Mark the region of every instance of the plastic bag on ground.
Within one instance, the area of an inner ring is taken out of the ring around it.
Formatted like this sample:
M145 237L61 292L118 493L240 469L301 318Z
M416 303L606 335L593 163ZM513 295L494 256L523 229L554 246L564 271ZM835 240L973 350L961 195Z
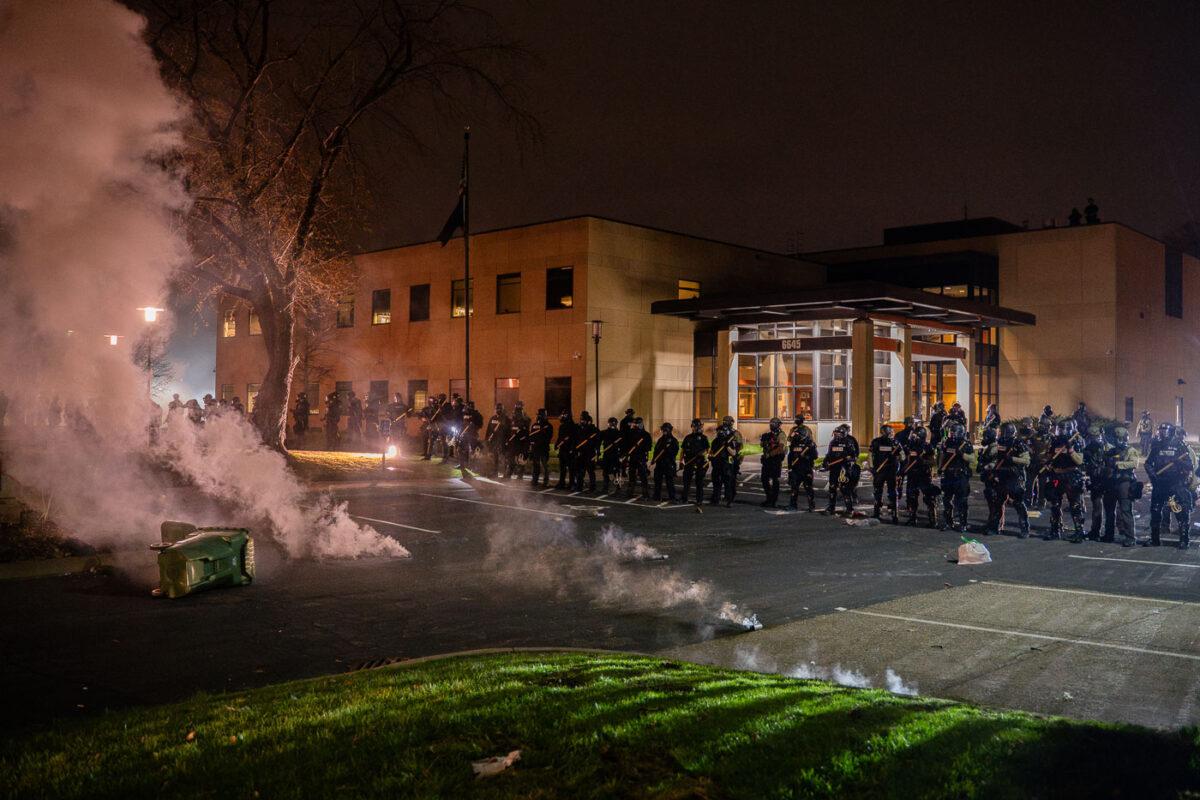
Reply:
M963 539L963 543L959 546L957 563L960 565L979 564L991 562L992 559L988 550L982 543L977 540L969 540Z

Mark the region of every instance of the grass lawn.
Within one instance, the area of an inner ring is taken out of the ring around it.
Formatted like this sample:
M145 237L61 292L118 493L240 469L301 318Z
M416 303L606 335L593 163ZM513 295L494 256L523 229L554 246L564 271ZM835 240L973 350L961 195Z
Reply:
M11 797L465 797L875 797L882 798L1179 797L1200 792L1200 743L1195 730L1166 733L979 709L956 703L851 689L825 683L702 667L659 659L617 655L520 653L456 658L311 680L148 709L124 710L0 735L0 783ZM475 779L470 762L521 750L513 767L491 778Z

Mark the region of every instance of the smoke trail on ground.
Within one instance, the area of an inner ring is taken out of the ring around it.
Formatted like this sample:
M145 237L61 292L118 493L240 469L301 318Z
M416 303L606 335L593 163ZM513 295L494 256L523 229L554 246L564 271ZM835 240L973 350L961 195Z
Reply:
M874 680L858 668L844 668L839 662L830 667L824 666L811 658L792 665L784 665L771 655L764 654L758 646L738 648L735 655L735 668L755 672L786 675L792 678L827 681L854 688L874 688L880 681ZM919 694L915 684L909 685L889 666L882 677L882 687L893 694L915 696Z
M172 476L150 459L167 452L178 474L222 500L219 517L234 509L270 523L289 555L405 555L399 544L353 522L327 498L308 504L280 455L260 447L248 425L228 419L195 430L186 420L169 428L157 454L148 454L151 412L146 373L132 361L133 346L148 328L138 308L163 307L168 275L190 259L178 220L188 204L180 177L163 166L179 144L187 109L164 87L149 49L141 39L143 18L111 0L0 0L0 321L0 403L5 471L44 500L44 509L72 535L96 545L144 545L156 537L160 520L177 516L166 496ZM158 321L158 338L165 339L167 322Z
M588 542L573 519L556 520L543 518L519 528L497 521L490 523L486 530L489 547L485 565L493 575L514 585L554 592L561 598L583 597L596 604L637 611L688 610L699 624L711 630L712 623L719 620L739 625L751 613L724 598L712 582L692 579L673 568L639 563L661 561L665 557L642 537L630 535L614 524L607 524L592 542Z

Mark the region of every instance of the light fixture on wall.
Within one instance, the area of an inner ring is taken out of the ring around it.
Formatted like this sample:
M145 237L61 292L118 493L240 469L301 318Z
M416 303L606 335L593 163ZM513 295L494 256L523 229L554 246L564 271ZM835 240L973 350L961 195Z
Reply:
M1178 379L1177 380L1177 384L1180 385L1186 385L1186 381L1184 379L1180 378Z

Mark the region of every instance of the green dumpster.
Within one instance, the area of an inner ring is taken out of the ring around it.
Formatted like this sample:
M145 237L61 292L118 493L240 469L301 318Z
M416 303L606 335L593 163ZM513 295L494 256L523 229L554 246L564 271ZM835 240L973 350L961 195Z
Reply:
M160 583L154 594L177 598L204 589L248 584L253 580L255 571L254 545L247 529L238 528L206 527L198 528L187 523L169 521L162 524L162 543L152 547L158 551Z

